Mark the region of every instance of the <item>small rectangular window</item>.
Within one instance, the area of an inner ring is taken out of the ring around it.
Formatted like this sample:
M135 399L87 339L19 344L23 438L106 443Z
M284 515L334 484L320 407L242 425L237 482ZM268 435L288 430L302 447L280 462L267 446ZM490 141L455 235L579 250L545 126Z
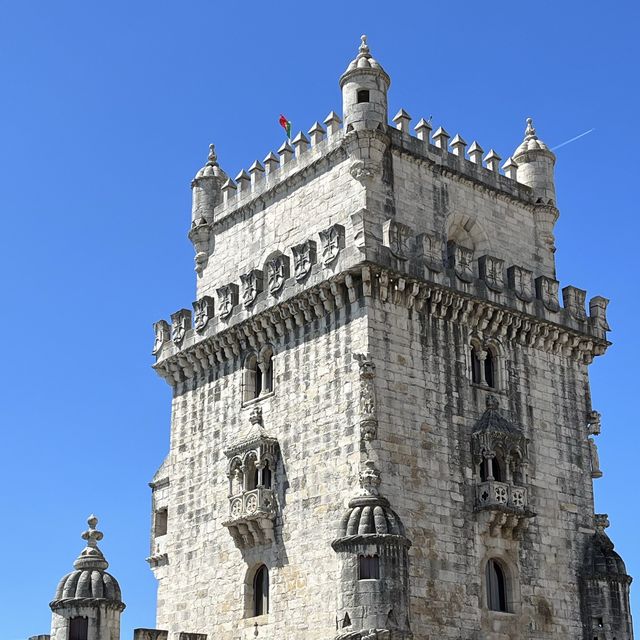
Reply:
M359 90L357 93L357 102L360 103L367 103L370 101L370 97L369 90Z
M379 559L378 555L368 556L361 555L359 558L359 580L372 579L380 579L379 563Z
M156 510L155 514L154 531L154 536L157 537L161 536L166 535L167 531L168 521L168 512L167 508L163 508Z

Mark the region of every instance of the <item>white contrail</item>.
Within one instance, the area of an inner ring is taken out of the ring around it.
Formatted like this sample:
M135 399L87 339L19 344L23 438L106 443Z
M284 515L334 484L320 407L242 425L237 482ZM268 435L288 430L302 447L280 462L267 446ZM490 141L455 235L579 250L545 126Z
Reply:
M562 147L570 143L575 141L584 136L596 130L593 128L587 131L576 136L558 145L554 146L551 150L553 151Z

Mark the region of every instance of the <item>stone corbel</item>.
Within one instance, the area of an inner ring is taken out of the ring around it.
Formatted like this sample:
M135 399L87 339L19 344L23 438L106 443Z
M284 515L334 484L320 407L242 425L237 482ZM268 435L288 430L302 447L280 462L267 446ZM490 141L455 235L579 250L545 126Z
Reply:
M207 265L211 250L210 246L213 235L211 229L203 218L194 222L190 230L188 236L194 246L196 252L195 259L195 270L200 276Z

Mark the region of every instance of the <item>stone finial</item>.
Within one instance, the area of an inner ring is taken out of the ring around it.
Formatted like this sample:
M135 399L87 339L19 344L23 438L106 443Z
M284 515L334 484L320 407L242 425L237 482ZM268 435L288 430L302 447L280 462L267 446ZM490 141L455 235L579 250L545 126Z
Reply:
M255 190L257 186L264 177L265 170L261 163L256 159L252 164L249 169L252 190Z
M417 124L414 129L418 138L423 141L428 143L432 129L431 123L423 118L421 118Z
M244 169L236 176L235 180L237 187L237 194L238 198L242 198L245 194L249 192L250 188L251 180L247 173Z
M89 529L84 532L81 536L83 540L87 541L87 546L92 548L96 548L99 541L103 539L103 533L99 531L95 528L98 522L98 518L93 514L88 517L87 522Z
M492 148L484 158L486 168L494 173L499 173L499 165L501 158Z
M108 568L108 564L101 551L98 547L98 542L103 539L103 533L95 528L99 520L95 515L91 514L87 519L88 529L82 533L81 538L87 542L86 546L74 562L74 568L79 569L92 569L103 570Z
M442 127L439 127L433 135L433 139L435 146L445 153L448 149L448 143L450 136L446 130Z
M193 187L201 178L210 178L215 177L222 178L226 177L220 168L218 162L214 144L209 144L209 151L207 161L203 167L198 171L195 177Z
M324 123L327 127L327 132L328 136L331 136L338 132L342 121L339 115L334 112L336 111L331 111L325 119Z
M376 469L374 461L370 460L366 460L364 463L364 469L361 470L359 474L359 479L362 490L362 495L371 495L376 496L380 494L378 488L381 481L380 476L380 472Z
M293 153L293 149L288 141L285 141L278 150L278 154L280 155L280 162L281 166L286 165L292 159Z
M295 155L297 159L308 150L309 140L301 130L294 138L292 142L295 149Z
M232 197L236 194L237 190L236 184L232 179L228 179L223 185L222 188L223 204L227 205Z
M512 157L510 156L503 165L502 168L506 177L513 180L517 180L517 174L518 164L514 161Z
M608 518L608 514L594 514L594 527L597 533L604 536L605 529L609 527L610 523Z
M314 147L324 139L325 134L325 130L320 123L316 120L308 132L311 137L311 143Z
M207 166L216 167L218 166L217 155L215 151L215 145L210 143L209 148L208 159L206 164Z
M280 165L280 161L278 157L271 151L265 158L263 162L265 168L266 176L270 176L271 174L275 172Z
M537 139L536 131L533 125L533 120L530 116L526 120L526 124L525 135L524 139L527 140L533 139Z
M465 156L465 149L467 145L466 141L457 133L449 145L451 146L453 155L454 155L463 160Z
M484 151L482 147L474 140L468 150L468 155L471 162L479 166L482 166L482 158Z
M359 50L358 57L366 57L370 54L370 50L367 43L367 37L364 33L360 38L361 38L361 43L359 47Z
M410 127L411 117L405 110L401 108L398 112L393 119L393 121L396 125L396 128L404 133L410 135Z

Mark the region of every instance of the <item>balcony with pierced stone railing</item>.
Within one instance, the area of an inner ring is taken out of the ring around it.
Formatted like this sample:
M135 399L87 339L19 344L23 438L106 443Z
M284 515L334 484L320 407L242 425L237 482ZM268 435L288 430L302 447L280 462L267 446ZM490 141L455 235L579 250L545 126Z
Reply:
M477 484L476 489L476 502L475 509L478 514L479 521L487 527L490 535L517 538L525 528L529 518L535 515L529 508L527 488L493 480L488 480Z
M274 523L276 515L276 503L274 491L263 487L245 491L229 498L229 519L222 524L227 527L237 546L242 549L262 544L268 544L274 542Z

